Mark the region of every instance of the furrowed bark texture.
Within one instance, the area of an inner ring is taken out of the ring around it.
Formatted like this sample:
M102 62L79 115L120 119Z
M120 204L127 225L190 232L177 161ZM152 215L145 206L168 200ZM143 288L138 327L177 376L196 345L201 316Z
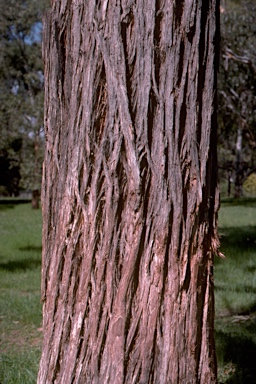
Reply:
M216 383L216 364L213 333L214 304L213 295L213 254L217 252L216 214L218 206L218 194L216 184L216 122L215 99L216 77L216 40L218 5L216 0L155 1L151 0L63 0L54 2L44 21L45 109L46 144L43 191L43 252L42 285L44 343L37 383L121 384Z

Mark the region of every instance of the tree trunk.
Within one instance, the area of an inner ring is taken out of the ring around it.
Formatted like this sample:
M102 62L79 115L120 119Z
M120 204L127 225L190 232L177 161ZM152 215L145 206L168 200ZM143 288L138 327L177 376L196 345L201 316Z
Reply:
M32 209L39 209L39 195L40 197L39 191L38 189L34 189L32 192L32 199L31 206L32 204Z
M32 204L32 209L39 209L39 205L40 195L39 188L40 182L39 178L40 173L39 168L39 138L40 132L34 129L35 136L34 141L34 160L33 179L33 187L34 187L32 191L32 199L31 206Z
M236 154L235 173L235 185L234 198L238 198L242 197L242 186L243 178L242 159L242 128L238 125L237 131L236 150Z
M214 0L195 1L109 0L98 1L63 0L54 2L44 21L45 111L46 146L43 182L43 252L42 285L44 342L37 383L121 384L216 383L216 364L213 331L214 309L213 286L213 256L218 250L216 223L218 200L216 169L216 36L218 21L218 2Z

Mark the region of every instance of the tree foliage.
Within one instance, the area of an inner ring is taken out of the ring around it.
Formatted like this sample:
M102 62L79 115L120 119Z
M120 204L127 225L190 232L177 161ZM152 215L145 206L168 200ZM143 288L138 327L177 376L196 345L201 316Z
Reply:
M7 2L0 0L0 48L1 52L0 61L0 125L1 129L0 160L4 166L1 172L0 184L5 186L9 194L18 194L20 187L30 189L39 188L41 176L40 165L42 157L43 138L42 134L43 120L43 65L41 57L41 13L47 4L46 0L37 1L33 0L25 1L21 0L17 1L11 0ZM15 190L12 188L15 183Z
M255 38L256 34L256 1L223 1L221 7L221 48L219 82L219 160L221 168L229 171L237 185L236 186L240 188L245 177L250 172L256 167L256 158L255 154L256 144L256 42Z

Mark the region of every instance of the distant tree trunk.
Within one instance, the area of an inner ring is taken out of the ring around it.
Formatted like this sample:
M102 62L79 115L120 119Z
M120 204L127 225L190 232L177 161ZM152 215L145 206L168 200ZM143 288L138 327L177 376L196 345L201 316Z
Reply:
M32 209L39 209L39 191L40 190L36 189L32 191L32 199L31 206L32 204Z
M228 196L229 198L231 194L231 190L232 176L232 172L229 168L228 173Z
M237 129L236 151L236 155L235 174L235 183L234 198L238 198L242 197L242 184L243 178L242 159L242 127L239 126Z
M30 124L31 132L33 132L34 137L33 148L33 159L32 157L33 165L32 169L33 168L30 181L32 189L32 199L31 206L32 204L32 209L39 209L40 192L39 189L41 182L42 175L41 174L41 169L39 157L39 151L40 133L41 129L39 128L38 127L38 120L39 119L34 116L26 116L27 120ZM33 96L31 90L30 95L31 93L30 101L31 105L35 110L35 100Z
M36 186L37 187L32 190L32 209L39 209L39 201L40 195L38 187L39 184L40 186L39 177L40 173L39 168L39 130L37 133L35 129L34 149L34 163L33 178L34 186Z
M213 331L214 309L213 286L213 255L218 251L218 238L216 230L216 214L218 207L218 191L216 185L216 49L218 18L218 2L214 0L154 1L150 0L55 1L44 22L45 98L46 145L42 201L43 205L43 252L42 285L44 342L37 383L121 384L216 383L216 364Z

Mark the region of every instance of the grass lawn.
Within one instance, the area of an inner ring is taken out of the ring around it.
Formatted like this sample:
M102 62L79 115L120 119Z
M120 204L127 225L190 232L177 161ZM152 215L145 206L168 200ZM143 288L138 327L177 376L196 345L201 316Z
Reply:
M35 384L40 355L41 339L40 270L41 262L41 211L32 210L30 204L23 204L15 205L10 202L9 204L0 204L0 384ZM222 247L221 251L226 254L227 260L215 259L216 342L219 370L219 384L256 384L256 209L256 200L241 200L237 203L232 200L223 202L220 210L219 219Z
M40 210L32 210L30 204L0 204L0 384L35 384L36 380L41 343L41 330L40 276L41 264L41 214Z

